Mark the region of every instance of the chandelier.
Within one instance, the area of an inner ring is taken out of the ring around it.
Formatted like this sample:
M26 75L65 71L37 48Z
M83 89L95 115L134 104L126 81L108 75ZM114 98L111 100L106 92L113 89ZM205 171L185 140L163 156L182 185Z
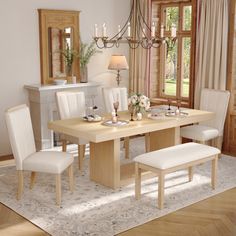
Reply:
M168 46L168 41L174 44L176 40L176 27L173 23L170 28L171 32L170 37L164 37L164 32L165 28L162 23L158 33L157 27L154 22L150 25L146 22L143 14L141 10L140 0L133 0L131 10L128 18L126 22L122 27L118 24L118 32L113 36L109 38L107 34L107 27L105 23L102 26L102 34L100 37L98 34L99 29L97 24L94 25L94 36L93 38L96 44L99 49L110 48L115 47L113 46L119 47L120 43L127 43L131 49L135 49L140 46L145 49L155 48L159 48L161 45L166 43ZM134 22L134 28L131 27L131 22Z

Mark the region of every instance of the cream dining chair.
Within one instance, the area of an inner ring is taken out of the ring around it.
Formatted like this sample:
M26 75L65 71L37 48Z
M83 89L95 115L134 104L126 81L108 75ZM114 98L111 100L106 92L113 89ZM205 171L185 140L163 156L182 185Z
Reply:
M205 144L212 141L213 146L219 147L220 151L222 147L223 137L224 126L230 95L229 91L216 90L210 89L203 89L201 93L200 104L200 110L210 111L215 113L215 118L211 120L202 122L189 126L183 127L180 129L180 133L181 137L191 139L198 142Z
M57 102L60 119L67 119L72 118L81 117L85 116L86 110L85 101L85 97L84 92L80 91L74 92L63 91L61 92L57 92L56 95ZM61 136L63 151L66 152L67 147L67 143L68 141L75 144L78 144L78 160L79 170L82 170L85 153L86 144L90 143L86 140L67 135L61 134Z
M5 116L11 145L14 157L16 163L16 167L18 174L18 187L17 200L21 199L24 183L23 179L23 175L24 171L31 171L31 179L30 188L32 189L34 185L36 176L36 172L40 172L54 174L56 177L56 201L57 205L61 205L61 174L64 170L68 168L69 172L69 186L71 191L73 191L73 163L74 159L72 155L65 153L53 151L44 151L36 152L34 137L29 109L25 104L23 104L12 108L6 111Z
M123 111L128 110L128 95L127 88L125 87L103 87L102 90L103 97L105 106L106 112L110 113L110 112L114 111L113 103L117 101L119 101L119 106L118 111ZM125 158L129 159L129 137L125 137L124 140L125 154Z

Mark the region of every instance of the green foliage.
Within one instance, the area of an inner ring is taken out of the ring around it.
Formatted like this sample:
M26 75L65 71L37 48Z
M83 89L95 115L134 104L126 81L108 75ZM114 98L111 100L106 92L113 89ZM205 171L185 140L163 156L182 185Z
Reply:
M80 46L80 50L78 55L77 53L77 57L81 58L80 59L80 65L81 67L85 67L89 62L92 56L93 56L97 53L102 53L102 51L97 50L95 44L95 42L92 42L88 44L86 43L82 43L81 41Z
M77 54L78 52L75 50L70 48L68 44L66 44L66 48L65 50L61 50L60 52L64 57L66 66L70 68L71 68L74 60L74 58Z

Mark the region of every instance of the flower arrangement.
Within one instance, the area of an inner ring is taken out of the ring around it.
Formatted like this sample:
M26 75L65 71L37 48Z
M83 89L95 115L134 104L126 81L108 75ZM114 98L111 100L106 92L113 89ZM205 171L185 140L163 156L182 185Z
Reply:
M138 113L145 113L150 107L150 102L149 98L144 95L138 93L130 96L128 100L129 108L130 112Z

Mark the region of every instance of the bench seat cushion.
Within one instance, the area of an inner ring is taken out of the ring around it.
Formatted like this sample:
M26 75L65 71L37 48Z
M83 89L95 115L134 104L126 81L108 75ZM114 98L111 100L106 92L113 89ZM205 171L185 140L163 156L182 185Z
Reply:
M178 166L183 164L187 164L189 162L195 161L209 157L215 155L220 154L220 150L216 148L201 144L195 143L191 142L193 143L187 143L178 145L147 153L138 156L133 160L136 162L150 166L159 169L167 169Z

